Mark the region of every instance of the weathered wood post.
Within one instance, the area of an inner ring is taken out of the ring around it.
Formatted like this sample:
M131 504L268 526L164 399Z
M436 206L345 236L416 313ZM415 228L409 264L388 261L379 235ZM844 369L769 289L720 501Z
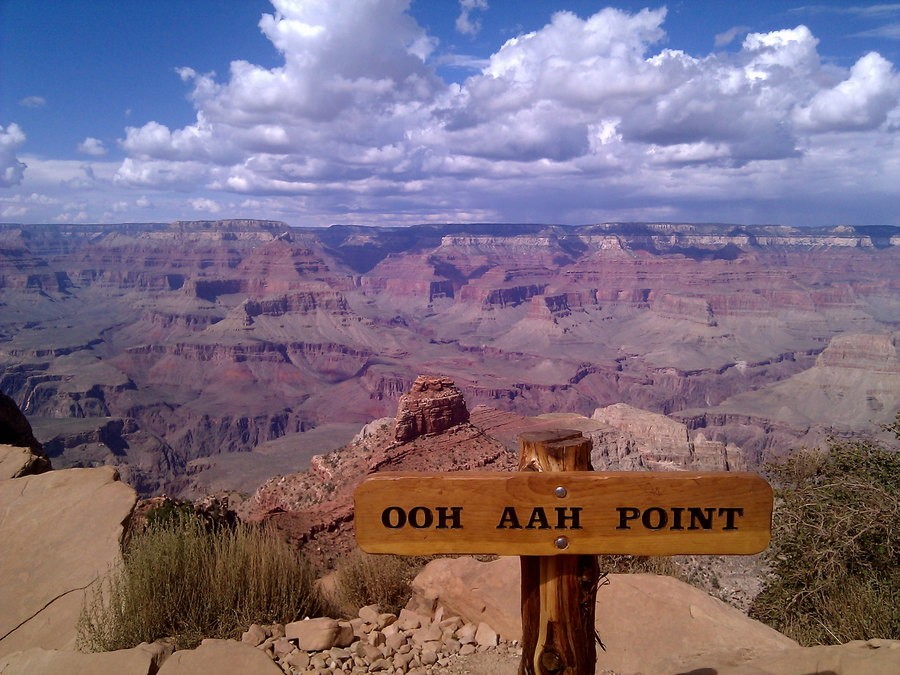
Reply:
M521 556L521 604L523 635L522 640L523 654L518 675L593 675L596 661L595 624L595 604L599 574L596 555L565 555L569 542L566 536L559 536L554 542L562 555L548 556ZM525 433L520 436L519 471L593 471L590 458L592 443L579 432L571 429ZM569 495L564 479L553 491L561 506L565 506Z

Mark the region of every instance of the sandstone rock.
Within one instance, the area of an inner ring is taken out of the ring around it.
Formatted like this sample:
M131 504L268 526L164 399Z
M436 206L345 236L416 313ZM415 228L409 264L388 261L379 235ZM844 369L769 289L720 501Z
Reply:
M410 391L401 397L396 416L394 437L397 442L407 442L421 435L439 433L469 420L469 414L462 394L450 378L421 375L415 380Z
M329 649L335 645L339 630L338 622L333 619L323 617L294 622L285 625L285 635L287 639L298 639L298 648L307 651L319 651Z
M495 647L498 643L498 635L491 626L484 622L481 622L478 627L474 637L477 644L483 647Z
M177 651L164 662L157 675L233 675L283 675L283 671L263 652L251 646L235 641L206 639L194 650Z
M257 624L252 624L242 635L241 642L255 647L263 643L267 637L265 630Z
M421 602L420 598L434 598L449 611L476 626L483 622L492 627L498 634L507 639L519 639L521 635L521 624L519 598L519 558L506 558L490 563L481 563L473 558L465 558L440 559L429 562L412 583L413 595L410 606Z
M0 445L0 480L10 479L28 475L34 475L50 470L50 462L45 456L36 454L30 448L10 445Z
M807 675L811 673L826 673L830 675L896 675L900 670L900 641L894 640L874 639L866 641L854 641L841 645L788 649L747 658L746 652L736 652L729 654L715 654L682 659L668 667L668 672L689 673L714 672L720 675Z
M119 559L122 525L135 505L136 495L132 489L119 481L116 471L111 467L55 471L0 482L0 543L0 656L31 647L51 649L72 649L75 644L75 626L86 590Z
M795 642L699 590L669 577L638 574L634 575L610 575L610 584L598 591L596 628L608 651L598 653L598 667L619 672L664 673L664 667L676 658L709 652L742 649L749 655L796 647ZM481 563L471 558L433 560L413 582L414 594L437 594L441 604L471 623L485 623L507 640L521 639L521 625L519 591L519 562L517 558L504 558L488 563Z
M131 649L100 653L85 654L71 651L48 650L41 648L32 648L0 657L0 672L4 675L152 675L157 672L157 666L172 649L166 649L157 643L151 644L146 643Z
M744 466L738 449L716 441L711 441L702 436L692 441L686 425L663 415L636 408L626 404L615 404L594 410L592 419L604 424L606 428L588 432L593 442L592 461L595 470L742 470Z

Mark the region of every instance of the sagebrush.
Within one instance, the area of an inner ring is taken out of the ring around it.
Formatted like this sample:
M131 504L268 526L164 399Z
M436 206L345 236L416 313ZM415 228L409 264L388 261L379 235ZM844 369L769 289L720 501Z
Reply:
M420 557L407 557L392 555L368 554L356 549L336 569L333 596L333 602L338 611L346 615L354 615L359 608L371 604L377 604L382 611L396 613L405 606L412 594L412 582L418 572L430 558Z
M767 556L772 568L762 593L754 601L750 614L805 645L842 643L852 640L878 638L900 639L900 460L897 449L881 447L871 441L832 441L826 451L802 450L781 464L769 467L770 478L777 490L772 543ZM896 432L896 424L886 428Z
M320 605L313 571L295 549L269 529L240 525L233 528L211 529L195 518L176 517L151 527L131 540L120 565L108 573L87 597L78 624L78 647L83 651L104 651L127 648L164 637L174 637L178 648L194 647L203 638L235 638L251 623L285 622L316 613Z

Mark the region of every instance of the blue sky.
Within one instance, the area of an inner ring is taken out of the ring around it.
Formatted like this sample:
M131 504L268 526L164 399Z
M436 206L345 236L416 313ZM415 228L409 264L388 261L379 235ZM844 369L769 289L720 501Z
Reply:
M900 224L900 74L900 3L834 3L683 1L668 4L486 0L0 0L0 222L122 222L245 217L281 219L298 226L339 223L406 224L434 221L496 221L582 223L623 220L782 223L795 225Z

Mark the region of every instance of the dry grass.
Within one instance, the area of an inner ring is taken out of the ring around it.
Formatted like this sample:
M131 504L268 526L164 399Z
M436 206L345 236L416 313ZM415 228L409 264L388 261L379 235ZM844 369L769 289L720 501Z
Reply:
M78 647L84 651L105 651L130 647L165 637L175 637L177 648L194 647L203 637L234 638L252 622L284 622L317 612L320 604L312 571L297 552L270 530L241 525L233 529L210 530L195 519L177 518L150 528L131 542L121 565L110 572L87 598L78 623Z
M369 554L356 550L348 556L336 571L332 601L337 611L346 616L355 616L358 608L376 603L382 611L396 613L405 606L411 596L411 582L429 558Z

